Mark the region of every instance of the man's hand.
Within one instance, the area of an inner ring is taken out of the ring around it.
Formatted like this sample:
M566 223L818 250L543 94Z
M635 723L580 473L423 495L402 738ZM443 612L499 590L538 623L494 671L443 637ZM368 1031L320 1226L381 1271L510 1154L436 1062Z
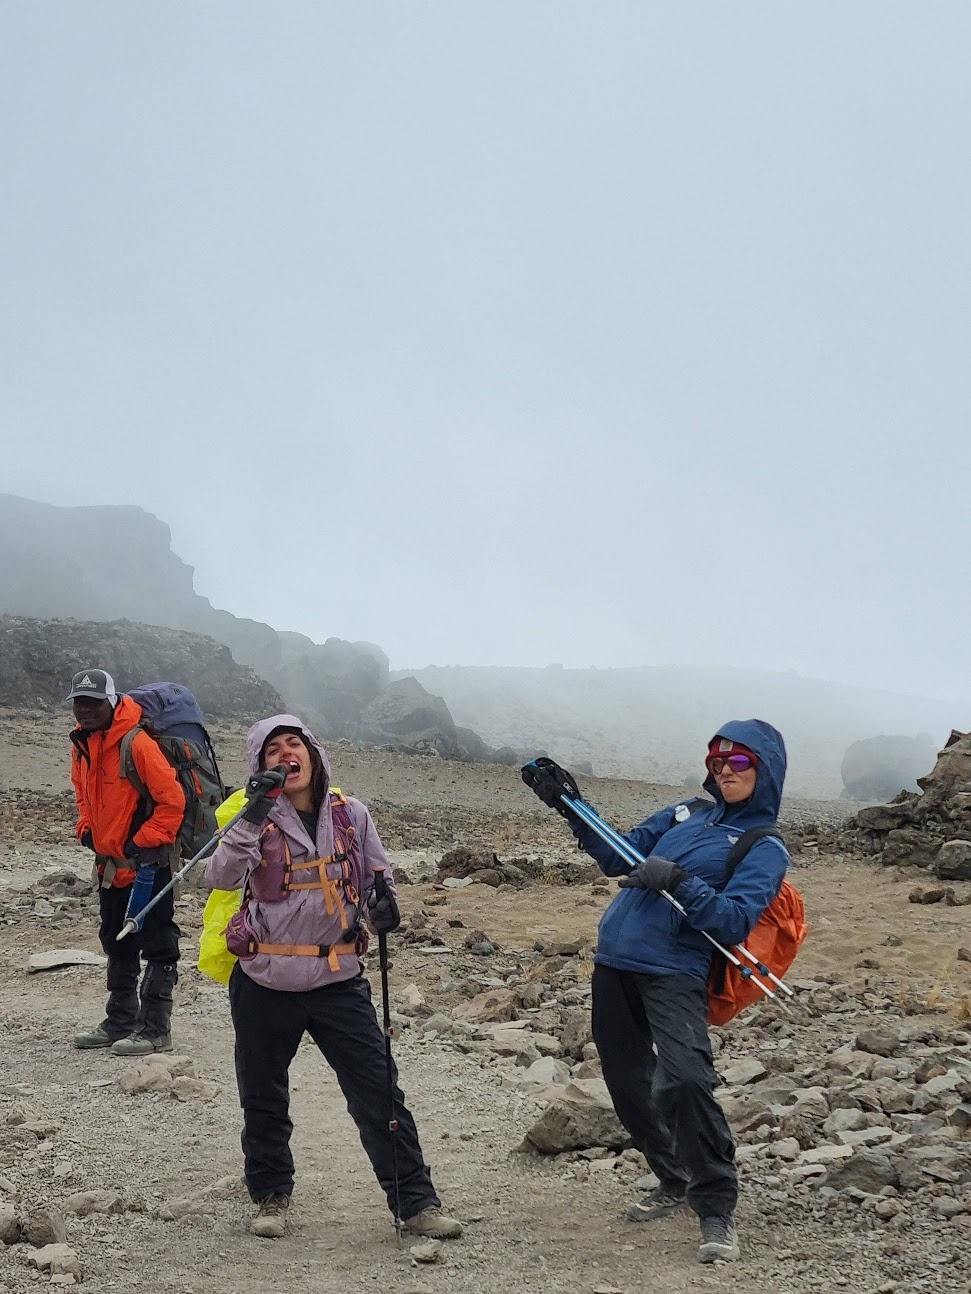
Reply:
M170 861L171 854L169 846L143 847L137 845L132 841L128 841L124 848L124 857L135 864L136 869L143 866L157 868L166 864Z
M397 929L401 920L399 908L393 894L388 886L383 871L375 871L374 885L367 902L368 921L376 933L385 934Z
M84 847L96 853L94 844L92 831L89 829L83 832L79 838L79 843Z
M618 882L619 887L659 891L664 890L672 895L688 874L675 863L658 856L651 856L639 864L628 874L620 878Z
M245 794L249 804L242 816L243 820L259 825L264 822L283 790L289 771L287 765L279 764L249 778L245 787Z

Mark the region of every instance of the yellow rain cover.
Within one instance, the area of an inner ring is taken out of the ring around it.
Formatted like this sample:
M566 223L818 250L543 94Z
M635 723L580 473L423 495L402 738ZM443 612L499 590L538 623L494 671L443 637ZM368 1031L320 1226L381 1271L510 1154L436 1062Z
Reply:
M229 952L225 937L225 930L234 914L239 910L243 890L224 890L214 889L210 894L205 907L197 966L199 971L221 984L227 985L237 958ZM244 805L246 800L244 789L240 788L216 809L217 824L221 829Z

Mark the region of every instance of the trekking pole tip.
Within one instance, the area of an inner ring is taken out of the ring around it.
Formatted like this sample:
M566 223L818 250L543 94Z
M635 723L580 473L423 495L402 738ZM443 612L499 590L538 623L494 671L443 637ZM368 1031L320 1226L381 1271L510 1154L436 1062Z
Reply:
M125 921L120 931L116 937L116 942L119 942L131 934L135 933L138 928L137 922L130 919Z

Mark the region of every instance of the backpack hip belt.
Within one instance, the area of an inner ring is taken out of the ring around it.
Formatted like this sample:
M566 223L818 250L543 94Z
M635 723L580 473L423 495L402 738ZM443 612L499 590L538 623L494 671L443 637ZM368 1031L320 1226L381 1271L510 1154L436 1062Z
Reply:
M361 956L366 949L366 939L362 934L356 940L334 945L290 945L263 943L251 941L249 951L254 955L258 953L274 956L307 956L317 958L326 958L330 970L335 973L340 971L339 957L350 955Z

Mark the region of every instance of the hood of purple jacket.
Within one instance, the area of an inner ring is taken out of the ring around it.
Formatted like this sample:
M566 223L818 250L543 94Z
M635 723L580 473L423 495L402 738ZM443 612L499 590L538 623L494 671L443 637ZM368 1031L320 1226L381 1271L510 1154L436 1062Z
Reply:
M260 771L260 755L271 733L278 728L290 728L299 730L308 745L318 753L322 761L326 782L325 789L329 789L331 781L331 769L326 750L301 719L291 714L280 714L261 720L252 726L247 734L246 749L249 771L252 776Z

